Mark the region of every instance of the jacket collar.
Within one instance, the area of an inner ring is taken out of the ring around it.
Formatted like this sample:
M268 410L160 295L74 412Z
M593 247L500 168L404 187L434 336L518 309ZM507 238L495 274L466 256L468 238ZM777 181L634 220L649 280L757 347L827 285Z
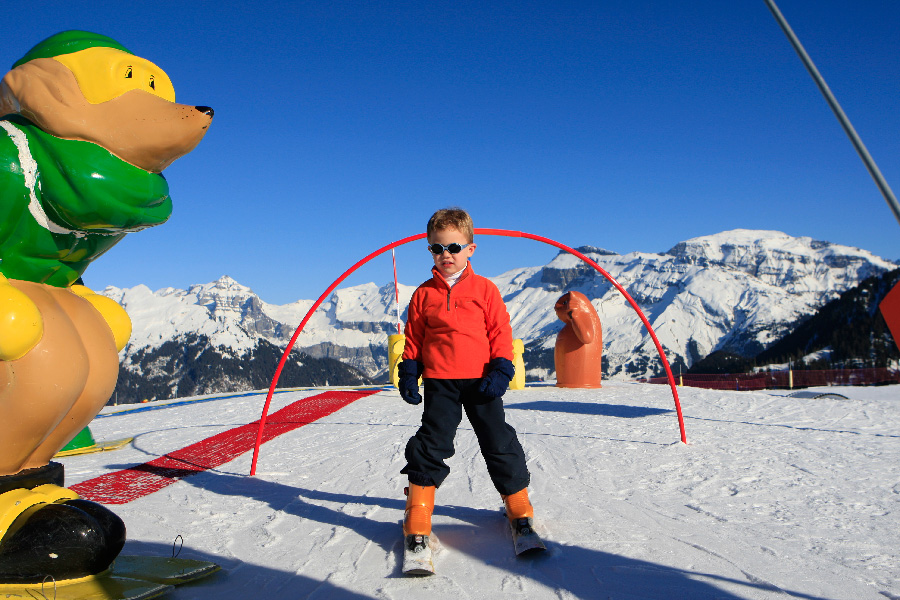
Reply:
M433 279L437 284L447 289L451 289L449 284L443 275L438 271L436 267L432 267ZM471 275L474 274L471 261L467 261L466 267L457 282L457 286L465 280Z

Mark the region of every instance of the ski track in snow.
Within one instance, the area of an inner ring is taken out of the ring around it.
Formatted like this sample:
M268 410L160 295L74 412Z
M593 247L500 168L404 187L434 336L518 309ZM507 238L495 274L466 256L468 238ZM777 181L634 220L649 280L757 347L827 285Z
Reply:
M434 526L442 547L435 560L437 575L423 579L400 575L404 447L418 425L422 407L407 406L392 389L366 397L325 418L274 439L261 448L257 477L249 477L251 453L130 503L111 507L127 522L128 538L124 553L170 555L176 535L185 539L181 556L214 560L224 571L202 582L177 588L170 598L471 599L506 597L528 599L696 600L771 599L881 600L900 597L900 474L900 417L896 410L900 388L839 388L850 400L785 398L762 392L729 392L680 388L689 445L682 444L668 386L609 382L600 390L565 390L539 386L506 394L507 418L519 432L532 474L531 494L539 529L549 548L543 555L515 558L498 495L491 484L469 423L463 419L448 481L438 490ZM64 458L67 485L136 465L259 417L265 393L95 419L90 428L98 441L135 435L134 444L118 451ZM276 394L270 412L319 390ZM104 409L106 414L133 406Z

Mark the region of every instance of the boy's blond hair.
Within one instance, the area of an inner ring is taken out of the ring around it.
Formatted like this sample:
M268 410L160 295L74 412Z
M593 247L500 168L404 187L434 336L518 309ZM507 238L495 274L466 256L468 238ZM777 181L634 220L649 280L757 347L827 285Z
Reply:
M450 228L454 228L464 235L468 243L472 243L474 239L474 225L471 217L464 209L457 207L451 207L436 211L429 220L427 226L427 235L430 240L432 234L436 231L441 231Z

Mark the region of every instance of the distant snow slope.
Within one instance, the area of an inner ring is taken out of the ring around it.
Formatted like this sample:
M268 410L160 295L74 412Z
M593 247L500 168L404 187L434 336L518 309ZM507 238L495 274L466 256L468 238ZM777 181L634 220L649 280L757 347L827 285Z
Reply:
M736 230L682 241L663 255L637 252L621 255L593 247L580 248L626 288L649 319L671 362L687 367L716 349L752 355L787 333L797 320L868 277L897 266L866 251L772 231ZM123 354L126 369L135 351L192 333L207 335L211 344L240 352L265 339L283 348L313 302L305 299L286 305L272 305L261 300L248 288L226 276L213 283L193 286L186 291L169 288L153 292L144 286L129 289L107 288L104 293L125 305L135 324L134 334ZM511 313L514 334L535 350L551 353L560 324L552 309L557 298L568 290L580 290L593 300L603 322L604 360L611 375L623 378L642 376L662 368L652 340L631 307L599 273L573 255L562 253L545 266L520 268L494 277ZM314 356L327 356L345 361L373 377L385 376L387 335L396 332L394 286L370 283L337 290L314 314L297 341L297 347ZM404 311L415 286L400 285L400 302Z
M669 387L611 382L598 391L531 387L505 395L508 420L518 431L527 455L538 528L550 546L547 555L516 560L500 508L468 421L461 426L448 480L438 491L434 528L443 545L434 578L408 579L399 574L403 447L420 420L421 408L406 405L395 391L384 391L358 401L323 419L276 438L262 447L257 477L248 477L251 453L128 504L111 507L125 520L129 533L124 552L170 556L177 535L185 540L181 556L205 558L220 563L224 571L209 580L173 591L172 600L219 598L423 600L493 599L714 600L883 600L900 596L900 515L898 387L823 389L844 394L849 400L785 398L762 393L680 389L690 445L680 443ZM119 451L64 458L68 485L138 464L258 418L265 394L114 415L110 406L90 425L96 440L136 436L133 444ZM272 411L319 390L276 394Z

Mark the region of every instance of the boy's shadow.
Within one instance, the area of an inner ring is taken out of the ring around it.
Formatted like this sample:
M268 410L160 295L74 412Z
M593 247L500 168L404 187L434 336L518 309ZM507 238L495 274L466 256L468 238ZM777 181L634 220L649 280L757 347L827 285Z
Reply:
M231 598L237 597L252 598L304 598L316 593L321 593L323 597L345 600L371 600L370 596L360 594L337 586L328 581L322 581L293 572L284 571L255 564L244 563L231 557L220 556L197 550L186 545L180 549L167 544L127 540L121 556L143 556L170 557L177 552L177 557L208 561L219 565L221 570L205 578L177 586L175 591L164 596L182 599Z
M479 562L508 571L511 575L533 580L539 584L567 591L579 598L595 598L601 585L605 595L632 597L654 597L665 589L667 597L690 598L694 600L738 600L742 599L709 582L719 582L749 588L749 593L769 592L774 595L789 594L810 600L825 600L819 597L780 589L766 582L731 579L717 575L680 570L663 565L576 546L562 546L547 540L548 551L523 557L515 557L507 523L500 510L496 510L442 505L435 506L437 521L435 531L443 548L465 554ZM403 577L400 568L401 539L400 523L405 505L404 500L328 492L289 486L270 481L212 471L184 479L187 483L220 494L252 498L270 505L272 509L324 524L348 529L373 542L389 554L396 553L397 559L393 572L387 577ZM379 507L396 512L397 519L386 522L348 514L314 503L316 501ZM449 517L457 522L441 523L440 517Z

